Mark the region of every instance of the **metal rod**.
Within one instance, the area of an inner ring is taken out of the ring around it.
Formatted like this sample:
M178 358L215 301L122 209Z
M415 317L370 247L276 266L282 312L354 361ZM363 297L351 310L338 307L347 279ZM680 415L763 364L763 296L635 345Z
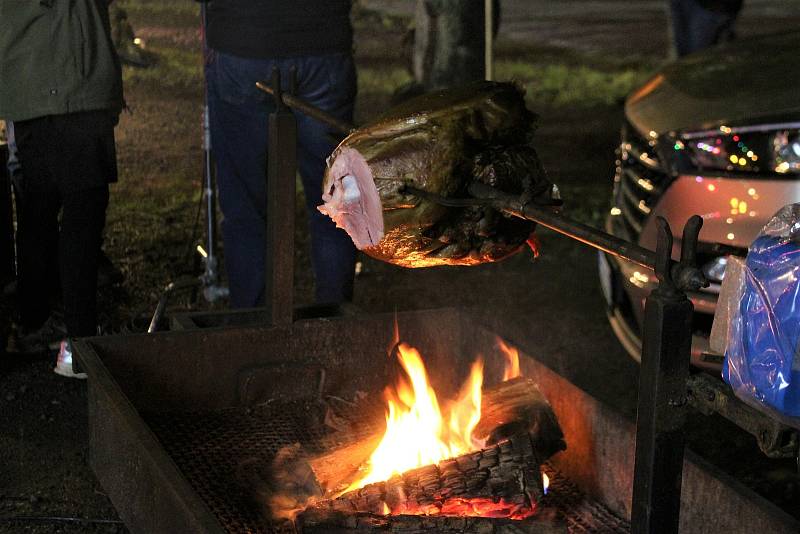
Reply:
M536 222L552 230L577 240L598 249L613 255L618 256L654 270L656 260L656 254L650 250L569 218L553 211L552 207L540 206L530 203L524 203L517 197L500 192L493 188L482 184L471 184L469 191L473 197L488 201L495 208L521 218Z
M353 124L341 120L318 108L291 94L283 92L280 96L281 102L290 108L294 109L314 119L324 123L341 133L348 134L356 128ZM274 89L267 82L256 82L257 88L275 97Z
M211 151L212 149L210 127L210 117L207 86L205 87L204 94L203 125L203 136L204 170L207 217L207 246L206 251L209 257L205 258L207 264L211 263L215 261L215 235L216 231L215 214L215 193ZM201 17L204 59L208 52L206 35L207 21L207 9L205 3L201 3ZM209 280L209 283L213 283L217 280Z
M204 77L203 136L202 142L203 156L204 192L206 203L206 249L201 253L204 266L204 271L200 278L204 287L203 294L208 302L214 302L221 298L227 297L229 293L228 288L220 285L219 278L218 257L216 253L217 240L216 195L215 171L213 161L209 103L207 82ZM207 28L208 24L207 7L205 3L201 3L201 32L204 62L208 60Z
M493 4L494 0L485 0L485 79L488 81L492 81L494 77L493 60L493 29L494 13Z
M148 327L147 333L151 334L157 331L159 323L163 316L170 298L173 294L179 291L186 290L203 285L201 278L193 277L185 277L169 284L164 288Z

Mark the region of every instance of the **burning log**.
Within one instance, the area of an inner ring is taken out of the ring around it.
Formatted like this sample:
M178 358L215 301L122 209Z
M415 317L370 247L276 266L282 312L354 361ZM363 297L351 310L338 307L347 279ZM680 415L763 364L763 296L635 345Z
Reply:
M490 447L431 465L408 471L382 482L373 483L333 499L318 502L310 508L345 513L367 512L375 514L412 514L458 516L462 515L522 519L533 514L544 493L540 464L545 460L539 457L528 434L519 434Z
M543 462L558 451L565 449L562 433L550 405L541 393L533 380L520 377L499 384L483 391L481 418L473 434L480 439L487 439L487 443L493 444L517 434L528 434L537 457ZM349 485L356 477L358 473L382 438L384 432L380 431L353 444L347 445L310 459L309 463L320 486L326 490L326 494L336 493Z
M484 391L481 418L472 434L479 439L486 439L489 444L495 443L510 436L523 432L530 434L535 448L540 455L547 458L566 448L563 435L551 406L539 389L535 381L529 378L519 377L501 383Z

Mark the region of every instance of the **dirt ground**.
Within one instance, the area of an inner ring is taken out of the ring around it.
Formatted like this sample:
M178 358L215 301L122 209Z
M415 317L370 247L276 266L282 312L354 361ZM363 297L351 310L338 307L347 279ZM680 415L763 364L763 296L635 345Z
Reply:
M125 70L126 97L132 111L123 115L117 135L121 181L113 190L105 248L126 278L124 284L102 295L104 325L111 334L140 327L143 312L152 312L161 287L180 274L200 272L192 249L203 233L195 223L200 195L200 115L202 94L196 7L163 0L129 0L121 3L134 26L160 63L156 69ZM638 11L622 14L622 1L505 0L503 25L508 29L498 45L498 72L525 81L532 108L542 116L536 145L553 181L559 184L572 216L599 225L607 208L624 93L664 59L667 40L662 2L641 1ZM355 304L367 312L458 306L481 307L497 311L517 334L510 339L594 395L631 416L635 413L637 367L622 351L607 324L592 251L549 233L541 232L542 254L534 263L526 252L501 263L473 268L446 268L410 271L367 260L357 280ZM0 532L127 532L87 464L86 382L64 379L51 372L52 359L4 356L0 367ZM365 0L362 5L379 11L362 12L356 26L356 48L360 79L357 115L362 122L386 107L392 90L409 79L401 47L385 47L403 39L411 1ZM767 461L757 453L753 439L722 424L694 418L691 447L729 464L747 464L738 477L790 512L800 515L800 484L790 462ZM753 0L742 13L742 34L778 29L800 22L797 15L789 16L789 2ZM312 282L308 272L307 240L301 223L296 238L296 301L310 303ZM711 427L727 441L723 448L712 446Z

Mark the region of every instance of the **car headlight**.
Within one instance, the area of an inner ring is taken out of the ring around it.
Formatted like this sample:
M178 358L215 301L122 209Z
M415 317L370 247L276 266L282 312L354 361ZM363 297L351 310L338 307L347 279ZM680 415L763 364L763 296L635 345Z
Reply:
M685 150L691 163L700 170L709 169L728 171L791 173L800 173L800 130L798 123L781 125L770 125L736 128L722 126L717 130L682 134L675 142L675 150Z

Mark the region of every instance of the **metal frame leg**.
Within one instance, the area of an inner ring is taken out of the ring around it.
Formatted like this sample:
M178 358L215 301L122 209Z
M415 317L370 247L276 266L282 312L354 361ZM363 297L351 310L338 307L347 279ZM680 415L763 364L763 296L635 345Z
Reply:
M639 389L631 530L633 534L677 533L679 526L680 500L685 442L684 427L687 408L687 382L690 364L692 304L684 292L676 287L671 274L672 235L666 220L659 218L656 269L659 285L648 297L646 302L643 345ZM681 266L693 266L698 234L703 221L698 217L692 217L684 229Z
M271 82L275 97L276 111L269 116L269 130L267 176L266 251L265 262L265 301L269 323L275 325L287 325L292 323L293 315L293 276L296 181L297 163L296 155L297 135L296 119L291 111L283 104L280 71L274 69Z

